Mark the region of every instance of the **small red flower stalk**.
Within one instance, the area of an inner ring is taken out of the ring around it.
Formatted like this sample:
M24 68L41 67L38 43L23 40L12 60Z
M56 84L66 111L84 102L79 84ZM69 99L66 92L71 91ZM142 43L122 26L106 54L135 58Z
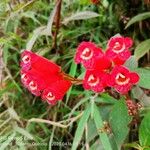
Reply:
M43 100L48 102L50 104L55 104L58 100L62 100L65 94L68 90L72 84L79 84L83 83L84 89L89 90L100 93L104 92L107 87L111 87L116 89L116 91L122 94L126 94L131 88L135 84L139 81L139 77L137 73L131 71L123 65L126 61L131 55L129 49L132 45L132 39L125 37L120 36L116 36L111 38L108 42L105 54L102 49L98 47L94 43L90 42L84 42L80 43L77 49L75 57L75 61L77 64L82 63L86 71L85 76L83 80L79 80L72 77L62 72L61 67L50 61L36 54L26 50L22 53L21 58L22 58L21 65L22 69L21 70L21 80L25 87L33 94L37 96L41 96Z

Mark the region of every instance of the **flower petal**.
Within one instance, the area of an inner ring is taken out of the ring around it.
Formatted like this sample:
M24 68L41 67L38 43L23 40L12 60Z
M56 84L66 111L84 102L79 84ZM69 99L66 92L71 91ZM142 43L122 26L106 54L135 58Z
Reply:
M124 40L126 47L126 48L130 48L133 44L133 40L129 37L125 37Z
M133 84L136 84L139 80L140 78L138 74L134 72L133 72L131 73L130 74L130 79Z
M60 66L57 65L51 61L45 58L34 53L30 51L25 50L21 55L22 60L21 63L22 70L26 70L26 71L33 68L38 71L40 72L47 73L47 72L50 73L54 74L60 72L61 70ZM29 61L27 62L23 61L25 60L23 59L27 57L29 57Z
M122 86L116 85L115 88L119 93L123 94L127 94L127 93L131 88L132 85L130 84L129 84Z
M48 101L50 103L55 101L62 100L64 96L70 87L71 86L71 82L67 80L60 80L52 84L47 88L43 91L42 95L42 99ZM49 99L48 94L51 94Z

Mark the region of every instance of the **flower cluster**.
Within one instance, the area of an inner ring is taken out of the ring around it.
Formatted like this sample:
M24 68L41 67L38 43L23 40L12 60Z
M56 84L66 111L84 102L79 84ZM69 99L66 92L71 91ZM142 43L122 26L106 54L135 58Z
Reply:
M115 88L118 92L122 94L126 94L131 88L135 84L139 81L139 77L137 73L131 72L128 68L122 65L127 61L131 55L129 49L133 43L131 38L119 36L116 36L111 38L108 42L105 54L102 49L95 44L91 42L83 42L78 46L75 57L75 61L77 64L82 63L86 70L84 78L82 82L83 86L86 90L91 90L95 92L104 92L107 87ZM21 80L24 86L33 94L37 96L41 96L43 100L48 102L50 104L55 104L58 100L62 100L65 94L73 83L81 83L81 80L76 79L68 75L61 71L61 67L45 58L38 55L30 51L25 50L21 56Z
M127 107L128 111L128 114L131 116L136 116L138 113L139 109L143 108L141 107L143 106L139 103L137 103L130 99L127 99L126 102Z
M65 94L70 87L71 85L71 81L64 79L64 77L60 67L54 63L30 51L25 50L22 54L21 57L21 65L20 63L21 69L21 80L24 86L33 94L37 96L41 96L43 100L48 102L48 103L53 105L54 104L59 100L62 100Z
M75 57L75 61L77 64L82 63L86 70L85 76L83 82L83 87L87 90L92 90L95 92L104 92L106 87L112 87L116 89L119 93L124 94L125 94L131 89L132 85L136 84L139 80L139 77L137 73L131 71L123 65L127 59L131 56L131 52L129 50L133 43L131 39L128 37L116 36L111 38L108 42L106 52L104 53L101 48L97 47L98 46L91 42L83 42L78 46L77 51Z

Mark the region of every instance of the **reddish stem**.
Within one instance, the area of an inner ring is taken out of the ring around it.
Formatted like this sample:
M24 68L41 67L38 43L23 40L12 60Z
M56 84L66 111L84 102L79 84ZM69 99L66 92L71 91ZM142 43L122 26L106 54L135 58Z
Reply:
M55 25L54 39L53 48L56 49L57 47L57 37L60 25L61 12L61 8L62 0L57 0L56 5L58 5L56 14L55 19L56 20Z

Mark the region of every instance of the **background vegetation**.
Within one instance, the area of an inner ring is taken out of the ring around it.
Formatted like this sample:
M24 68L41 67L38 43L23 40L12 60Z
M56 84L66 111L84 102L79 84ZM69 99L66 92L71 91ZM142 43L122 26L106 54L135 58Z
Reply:
M100 3L96 5L87 0L63 0L61 6L61 14L58 19L60 7L57 0L1 0L0 3L0 150L6 149L19 150L36 149L40 150L47 149L61 150L65 149L70 150L80 149L93 150L110 150L127 149L150 150L150 92L150 55L149 51L150 47L150 0L100 0ZM76 48L82 40L91 41L104 48L108 39L118 33L124 36L128 36L134 39L134 45L132 49L133 55L126 65L132 70L136 70L140 75L141 79L138 85L134 87L131 93L132 99L136 102L140 102L143 107L139 110L139 114L133 117L129 116L125 102L117 93L109 94L95 95L91 92L83 90L82 86L73 86L68 92L63 101L54 106L48 106L48 104L43 102L39 98L32 95L21 85L19 73L20 69L19 65L21 49L29 49L49 59L51 59L61 66L64 71L72 76L82 78L85 70L80 66L77 66L73 60ZM60 26L58 23L60 17Z

